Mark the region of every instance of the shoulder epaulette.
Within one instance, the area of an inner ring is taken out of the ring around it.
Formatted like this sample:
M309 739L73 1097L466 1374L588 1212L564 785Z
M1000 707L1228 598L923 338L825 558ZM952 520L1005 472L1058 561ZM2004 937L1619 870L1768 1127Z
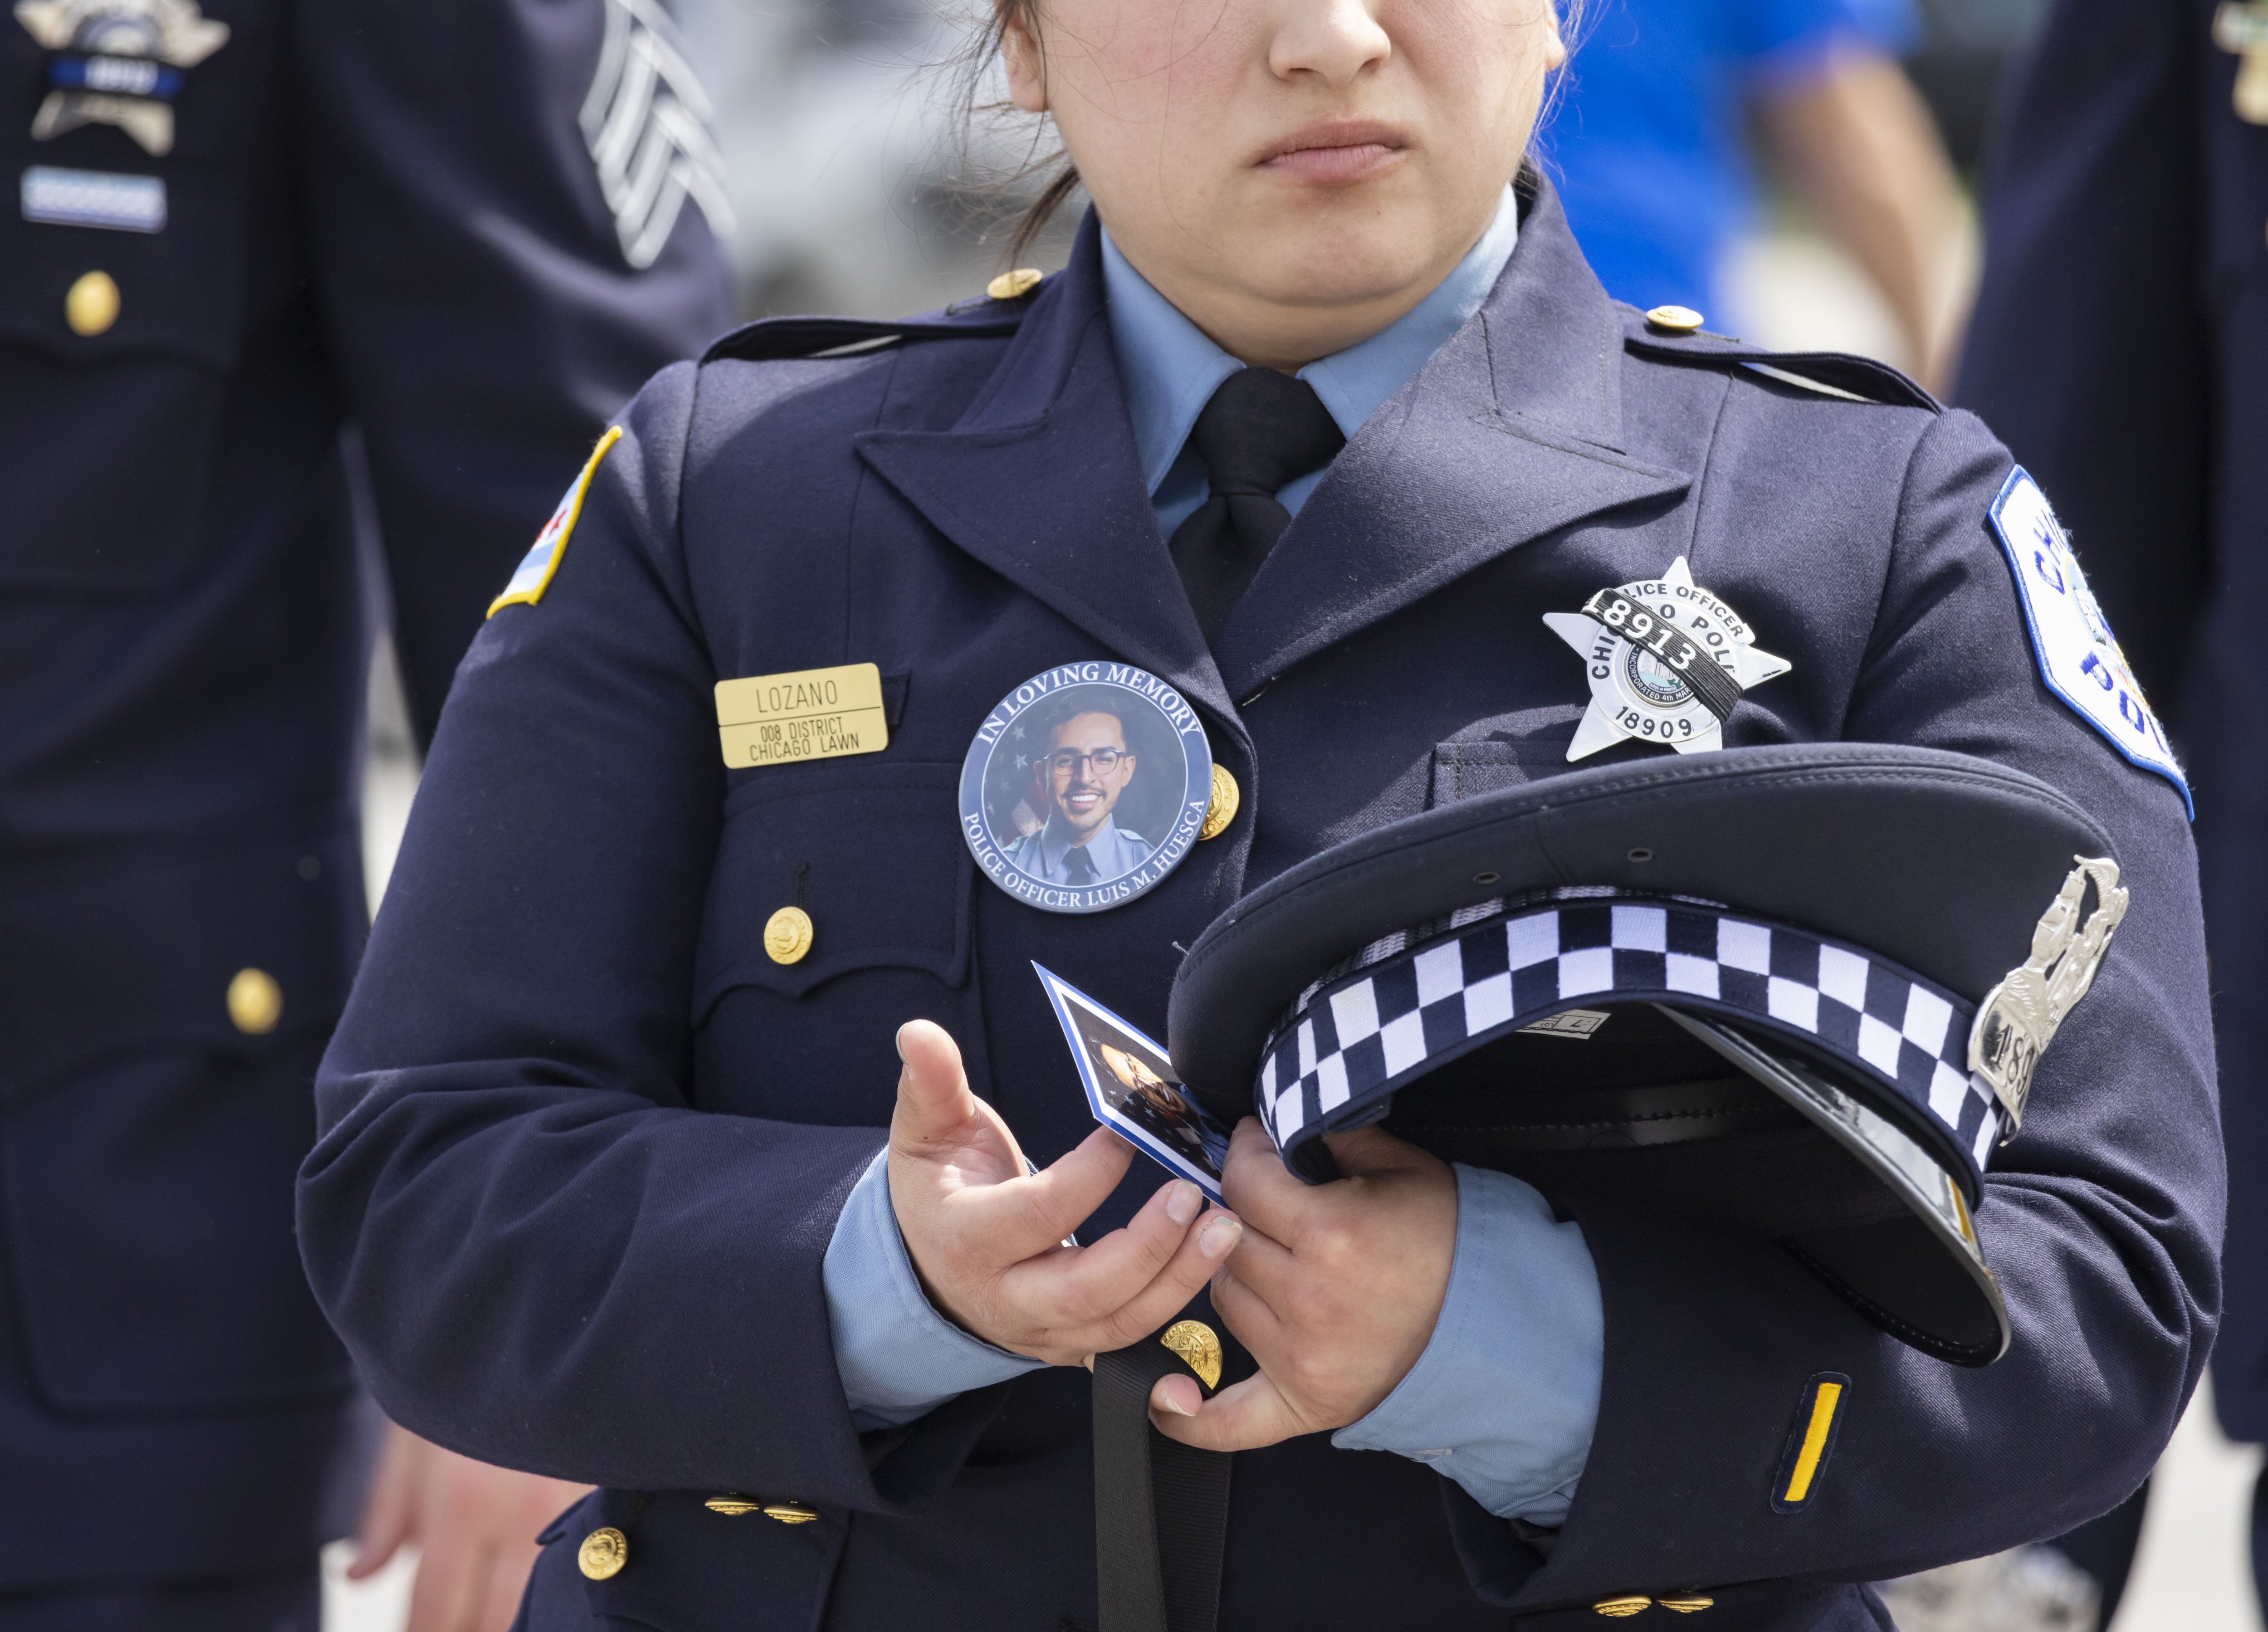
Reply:
M1924 388L1895 368L1871 358L1841 352L1779 352L1698 329L1689 333L1665 332L1651 325L1643 314L1627 313L1625 344L1629 352L1666 362L1721 367L1743 367L1780 382L1826 396L1868 403L1942 411L1942 405Z
M1031 303L1028 298L998 300L978 298L909 319L888 320L801 316L765 319L742 326L713 342L700 360L703 364L725 359L755 362L859 356L902 343L950 338L983 338L1010 335L1019 327Z

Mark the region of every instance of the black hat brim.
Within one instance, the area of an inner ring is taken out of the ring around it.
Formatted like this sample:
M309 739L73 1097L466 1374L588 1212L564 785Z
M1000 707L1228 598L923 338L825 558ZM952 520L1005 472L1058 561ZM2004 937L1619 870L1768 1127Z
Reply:
M1808 1221L1778 1238L1881 1328L1941 1359L1973 1367L1990 1364L2005 1353L2013 1334L2003 1295L1984 1257L1957 1175L1927 1148L1796 1052L1731 1026L1661 1005L1660 1012L1777 1095L1850 1157L1901 1207L1894 1216L1856 1221Z

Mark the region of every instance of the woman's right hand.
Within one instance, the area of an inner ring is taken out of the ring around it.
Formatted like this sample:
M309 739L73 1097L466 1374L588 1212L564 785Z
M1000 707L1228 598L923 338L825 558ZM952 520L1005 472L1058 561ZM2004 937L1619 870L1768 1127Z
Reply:
M915 1268L934 1306L962 1328L998 1347L1057 1364L1076 1364L1138 1341L1174 1315L1205 1284L1242 1234L1241 1221L1223 1209L1204 1210L1203 1192L1184 1179L1162 1186L1128 1224L1085 1246L1062 1244L1114 1190L1132 1160L1132 1147L1104 1128L1043 1171L1027 1174L1022 1152L1003 1119L970 1091L957 1046L941 1026L918 1019L901 1027L896 1040L903 1064L888 1146L888 1180L895 1214Z

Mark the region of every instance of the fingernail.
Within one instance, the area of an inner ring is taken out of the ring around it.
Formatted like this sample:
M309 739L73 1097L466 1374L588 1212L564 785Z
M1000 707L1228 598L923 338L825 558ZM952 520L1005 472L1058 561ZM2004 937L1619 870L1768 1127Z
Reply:
M894 1035L894 1045L902 1065L906 1062L906 1057L902 1041L902 1033L905 1028L902 1025Z
M1202 1194L1195 1184L1187 1180L1177 1180L1170 1186L1165 1209L1169 1219L1177 1225L1185 1225L1197 1217L1202 1203Z
M1196 1413L1182 1404L1178 1397L1178 1391L1167 1389L1160 1391L1160 1396L1157 1402L1159 1408L1169 1413L1187 1417L1194 1416Z
M1208 1224L1200 1233L1198 1245L1202 1254L1209 1260L1217 1261L1224 1257L1234 1247L1241 1237L1241 1222L1231 1216L1222 1215Z

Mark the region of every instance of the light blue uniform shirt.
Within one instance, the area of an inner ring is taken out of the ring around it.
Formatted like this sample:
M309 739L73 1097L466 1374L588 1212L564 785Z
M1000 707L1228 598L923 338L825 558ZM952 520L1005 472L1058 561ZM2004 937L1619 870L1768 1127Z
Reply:
M1209 494L1206 467L1188 440L1197 417L1217 387L1243 365L1213 342L1127 262L1106 229L1102 236L1102 257L1113 329L1137 448L1162 533L1168 537ZM1516 202L1508 188L1494 222L1469 254L1420 304L1381 334L1300 370L1347 438L1421 369L1432 354L1479 311L1513 250L1519 232ZM1295 516L1324 473L1319 468L1279 489L1276 497Z
M1603 1314L1594 1268L1578 1225L1557 1222L1539 1193L1511 1175L1458 1165L1457 1235L1448 1289L1431 1340L1415 1366L1377 1409L1332 1436L1339 1449L1391 1452L1435 1467L1494 1513L1551 1526L1564 1520L1593 1440L1603 1367ZM933 1310L916 1278L891 1210L885 1159L880 1156L853 1189L825 1257L823 1275L837 1365L855 1423L863 1432L909 1422L956 1394L1039 1369L1041 1363L997 1349L963 1332ZM1137 445L1162 533L1167 535L1207 496L1205 467L1186 444L1194 422L1216 387L1240 367L1133 269L1105 232L1102 249L1114 332ZM1511 194L1480 242L1423 302L1384 332L1300 371L1348 437L1478 311L1513 249L1518 231ZM1300 476L1276 496L1295 514L1322 474Z
M1056 885L1071 883L1065 857L1072 847L1071 834L1051 820L1005 850L1007 860L1023 871ZM1107 881L1133 871L1150 856L1155 848L1145 838L1118 827L1113 821L1086 842L1085 847L1093 875L1089 882Z

